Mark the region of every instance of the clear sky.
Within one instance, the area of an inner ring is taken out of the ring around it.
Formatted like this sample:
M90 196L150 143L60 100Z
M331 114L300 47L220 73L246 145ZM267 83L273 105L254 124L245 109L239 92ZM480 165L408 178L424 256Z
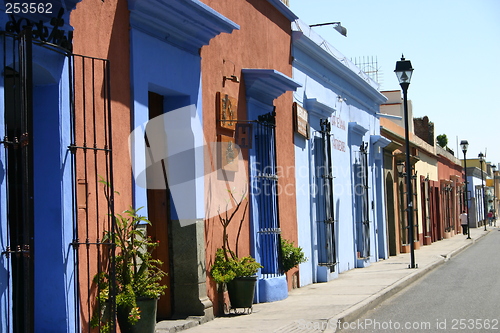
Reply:
M446 134L448 138L448 146L455 151L455 157L464 158L456 142L465 139L470 143L466 158L476 158L480 151L487 153L487 160L497 165L500 161L500 0L309 0L290 0L290 8L301 20L310 25L319 23L340 21L347 30L347 37L342 36L330 26L312 28L349 59L364 57L377 60L379 73L382 77L381 90L395 90L400 88L394 72L395 65L403 52L406 59L411 61L414 71L407 97L412 100L414 117L428 116L435 126L435 135Z

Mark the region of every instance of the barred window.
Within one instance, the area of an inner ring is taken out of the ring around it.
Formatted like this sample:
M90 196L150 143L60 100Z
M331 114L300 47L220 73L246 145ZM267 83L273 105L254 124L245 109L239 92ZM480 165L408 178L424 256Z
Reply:
M329 266L333 272L336 262L337 264L335 230L334 205L333 188L332 159L331 150L331 123L326 119L320 119L321 131L314 137L313 148L314 161L315 165L314 171L315 179L315 193L313 193L313 200L315 205L317 228L318 250L318 264L324 266Z
M258 249L262 266L261 272L265 278L281 275L280 264L281 260L280 241L280 233L278 207L278 179L276 167L275 121L274 114L270 113L259 117L258 121L254 124L255 144L255 166L254 175L251 184L257 212L258 216L258 228L257 235L259 244Z
M354 168L355 173L354 178L355 181L354 186L355 214L356 228L356 240L358 255L359 258L368 258L370 255L370 236L369 207L368 176L368 154L367 150L368 144L363 142L362 143L358 155L355 161Z

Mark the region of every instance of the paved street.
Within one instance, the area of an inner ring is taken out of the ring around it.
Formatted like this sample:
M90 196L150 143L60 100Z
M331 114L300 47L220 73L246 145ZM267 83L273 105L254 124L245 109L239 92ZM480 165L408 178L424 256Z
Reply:
M341 330L346 333L357 332L418 332L422 331L457 332L500 332L500 306L498 301L500 297L500 268L498 256L500 252L500 232L492 231L478 243L446 263L400 293L395 297L390 298L378 307L352 323L354 329Z
M366 268L355 269L340 274L338 278L330 282L310 285L291 291L288 298L278 302L254 304L253 313L249 315L216 318L216 319L198 326L197 317L179 321L167 321L158 323L156 331L160 333L177 331L187 328L189 333L201 332L205 333L244 332L277 332L281 333L296 332L337 332L338 323L350 323L416 281L436 268L446 263L443 267L448 267L451 262L455 261L455 255L479 240L477 246L482 257L488 256L491 260L497 260L493 251L499 252L497 247L480 246L484 236L490 233L499 233L498 229L489 227L487 233L481 228L471 229L472 241L461 235L439 241L415 251L416 262L419 268L408 270L409 254L401 254L373 264ZM451 275L462 276L466 271L472 282L465 284L472 287L480 277L480 273L470 270L466 264ZM465 294L462 284L455 285L456 280L444 280L439 282L450 294L449 287L456 294ZM475 257L465 260L480 266L479 260ZM413 311L414 306L409 306L404 313ZM492 241L498 240L498 236L490 235ZM412 302L418 301L419 297L413 296ZM432 308L433 304L428 302L425 307ZM460 301L459 306L465 306ZM426 296L430 300L434 299Z

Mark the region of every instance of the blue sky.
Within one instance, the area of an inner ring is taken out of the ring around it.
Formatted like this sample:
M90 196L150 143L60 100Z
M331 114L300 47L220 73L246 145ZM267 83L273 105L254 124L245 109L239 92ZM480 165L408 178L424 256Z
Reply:
M467 158L475 158L480 151L487 152L487 160L496 164L500 163L500 38L500 0L406 0L290 0L290 8L304 23L311 24L339 21L347 28L347 37L342 36L330 26L312 28L348 58L371 57L377 60L383 90L395 90L400 88L394 72L395 65L403 52L406 59L411 60L414 70L411 84L408 91L408 98L412 100L414 117L428 116L435 125L435 135L446 134L449 141L448 146L455 151L455 156L463 158L462 152L457 147L457 140L467 139L469 143Z

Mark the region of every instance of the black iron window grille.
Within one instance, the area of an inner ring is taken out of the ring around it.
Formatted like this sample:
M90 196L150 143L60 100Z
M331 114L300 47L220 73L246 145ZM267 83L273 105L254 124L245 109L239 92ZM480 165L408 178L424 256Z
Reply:
M466 198L465 193L466 189L466 185L464 184L465 185L457 186L457 193L459 204L459 213L463 213L462 212L467 210L466 207Z
M333 166L331 148L331 125L328 119L320 119L321 130L318 132L319 136L314 136L313 147L313 151L315 170L314 169L315 183L315 193L313 193L316 209L318 257L318 265L330 267L331 272L333 272L337 263L336 245L335 220L334 207Z
M403 178L399 178L398 181L399 215L400 219L400 226L399 230L401 245L408 245L409 243L408 231L407 210L407 199L405 189L405 184Z
M481 186L476 186L475 191L475 195L476 215L476 221L483 221L485 217L484 211L483 196L483 192L481 188Z
M450 232L453 229L451 213L452 211L452 187L448 185L446 185L441 189L442 203L444 209L443 210L443 214L445 230L446 232Z
M4 137L2 141L5 151L5 178L7 222L6 227L7 243L1 254L6 258L6 270L8 284L6 290L8 308L6 312L7 331L28 332L33 330L34 309L33 305L34 297L34 280L33 241L34 229L33 218L34 214L33 195L33 159L32 130L33 99L32 92L32 37L29 29L15 36L2 34L3 53L4 105Z
M422 203L422 217L424 221L424 225L423 227L424 233L424 237L430 237L431 233L431 219L430 196L430 186L428 177L424 179L425 180L421 183Z
M409 235L410 227L408 223L407 212L409 208L406 193L406 183L404 180L406 176L406 168L405 163L401 163L404 169L404 172L400 172L398 180L399 197L400 233L400 238L402 246L410 245L410 239ZM430 235L430 223L431 219L430 204L430 198L424 199L425 195L423 194L422 200L427 203L423 203L423 215L427 222L425 227L427 231ZM416 203L418 194L417 189L417 174L412 166L410 170L411 174L411 184L413 192L413 202ZM415 204L413 208L413 236L414 234L413 240L419 240L418 223L418 209ZM426 185L422 185L422 191L425 191L426 186L429 190L428 178L425 182Z
M109 60L71 54L65 43L56 43L56 39L38 34L40 26L32 27L27 20L13 22L7 32L1 32L3 51L3 75L5 90L5 135L2 139L6 157L7 225L6 233L11 239L1 254L10 260L7 273L12 276L7 287L7 307L12 310L6 312L7 331L26 332L33 331L34 313L34 257L32 253L34 237L33 198L33 150L37 148L32 144L33 110L33 53L34 45L63 55L66 59L67 77L59 79L68 87L61 87L60 110L51 110L51 112L66 112L62 126L69 126L70 138L60 136L61 150L67 148L70 153L68 161L71 166L72 191L64 194L64 202L71 202L72 225L67 226L73 230L73 240L69 245L73 250L74 265L72 276L67 278L74 281L74 304L67 304L69 312L75 315L74 327L76 332L102 331L103 327L98 323L94 329L91 323L93 314L102 310L98 298L102 285L96 284L94 277L103 272L108 274L109 304L107 309L110 315L107 324L110 332L116 332L115 309L114 240L102 242L104 231L114 231L114 200L112 155L110 77ZM7 67L10 62L15 67Z
M71 106L72 140L68 148L72 154L73 192L74 219L73 224L73 251L75 259L75 309L80 315L76 317L75 330L89 332L95 327L100 331L106 325L110 332L116 332L116 303L115 252L114 239L103 240L104 232L115 230L112 149L110 82L110 65L108 60L72 54L68 56L69 64ZM99 296L104 288L109 294L106 304L109 317L105 320L95 319L96 315L104 311L102 302L99 302ZM96 277L102 276L106 276L104 283L97 283Z
M356 239L358 258L370 258L370 227L369 214L370 206L369 208L368 165L368 143L362 142L359 152L354 165L355 177L354 197L355 203Z
M417 204L418 200L418 193L417 189L418 185L417 183L418 173L415 169L415 167L412 167L412 175L411 180L413 191L413 204L414 202L413 210L413 231L414 241L419 241L420 238L418 226L418 219L419 209Z

